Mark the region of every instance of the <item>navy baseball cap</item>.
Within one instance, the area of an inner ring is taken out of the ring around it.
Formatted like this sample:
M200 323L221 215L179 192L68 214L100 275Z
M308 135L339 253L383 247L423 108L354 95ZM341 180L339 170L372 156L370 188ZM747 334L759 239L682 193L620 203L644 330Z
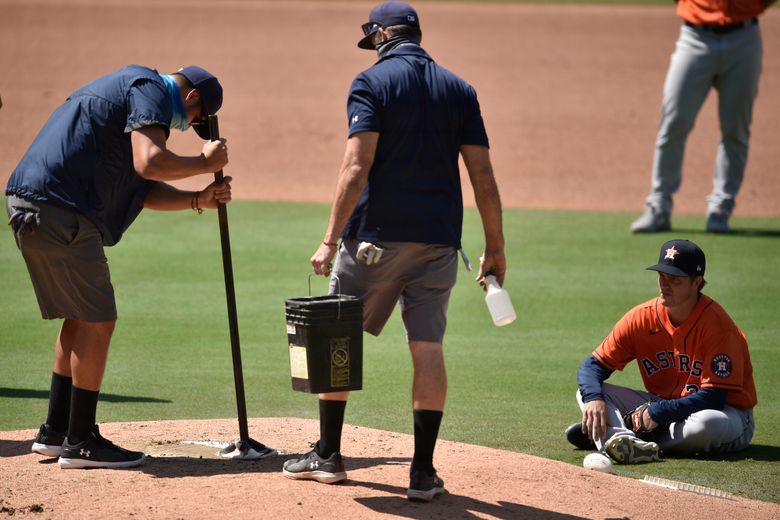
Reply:
M677 239L668 241L661 246L658 263L645 269L666 273L673 276L703 276L705 272L705 256L702 250L693 242L686 240Z
M201 67L195 66L187 66L174 72L183 76L190 82L200 95L203 107L203 116L214 115L221 108L223 100L223 90L221 85L216 77ZM202 139L210 139L208 124L192 124L193 128Z
M379 28L384 28L397 25L406 25L420 28L419 19L417 13L413 7L405 2L395 1L389 1L373 7L369 15L369 21L361 26L363 31L364 37L358 42L357 46L362 49L375 49L372 38Z

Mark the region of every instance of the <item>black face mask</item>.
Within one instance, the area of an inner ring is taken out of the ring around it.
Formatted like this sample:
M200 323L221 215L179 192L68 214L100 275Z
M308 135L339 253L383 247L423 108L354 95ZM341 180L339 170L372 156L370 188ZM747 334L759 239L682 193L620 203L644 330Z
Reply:
M419 41L415 38L409 35L396 35L391 37L387 40L376 45L377 54L380 58L384 57L387 53L393 49L405 44L410 44L419 45Z

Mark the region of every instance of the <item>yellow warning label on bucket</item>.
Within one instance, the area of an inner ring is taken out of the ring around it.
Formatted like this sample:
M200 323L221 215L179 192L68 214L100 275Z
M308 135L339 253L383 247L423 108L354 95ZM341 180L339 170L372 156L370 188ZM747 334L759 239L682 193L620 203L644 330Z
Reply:
M341 337L339 338L330 338L330 345L331 375L331 387L345 387L350 385L350 368L349 347L350 337Z
M307 350L305 347L298 346L293 344L289 344L291 374L293 378L308 379Z

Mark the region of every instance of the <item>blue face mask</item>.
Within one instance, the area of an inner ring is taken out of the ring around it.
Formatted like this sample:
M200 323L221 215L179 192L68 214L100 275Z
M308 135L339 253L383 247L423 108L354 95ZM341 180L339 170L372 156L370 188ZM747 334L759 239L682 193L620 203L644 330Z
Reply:
M190 126L177 84L172 76L165 74L160 74L160 76L163 80L167 90L172 100L173 110L172 120L169 126L172 129L177 129L181 131L187 131L190 127Z

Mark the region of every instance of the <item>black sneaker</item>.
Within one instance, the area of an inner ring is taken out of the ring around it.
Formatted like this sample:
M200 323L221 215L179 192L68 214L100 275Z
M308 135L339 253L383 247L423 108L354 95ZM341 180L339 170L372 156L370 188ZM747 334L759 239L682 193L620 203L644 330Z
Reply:
M342 457L340 453L336 452L326 459L321 457L317 454L315 448L313 450L296 459L292 459L285 462L283 466L283 474L287 477L292 479L309 480L314 480L321 483L332 484L346 479L347 475L345 471Z
M564 432L567 440L573 445L579 449L584 450L596 450L597 448L594 441L588 436L582 432L582 424L578 422L569 426Z
M49 457L59 457L61 453L63 443L65 439L65 433L55 431L47 424L42 424L31 448L31 451Z
M96 424L85 440L76 444L70 444L67 437L62 446L62 450L59 460L60 468L122 468L138 466L144 461L145 455L141 452L129 451L114 444L100 435L99 429Z
M444 493L444 481L436 475L435 469L431 475L424 471L410 470L410 484L407 490L407 498L410 500L429 502L435 497Z

